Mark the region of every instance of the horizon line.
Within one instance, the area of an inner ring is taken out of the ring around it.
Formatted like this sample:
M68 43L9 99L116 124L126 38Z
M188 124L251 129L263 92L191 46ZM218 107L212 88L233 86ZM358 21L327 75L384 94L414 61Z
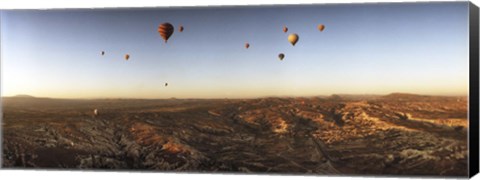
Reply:
M60 97L44 97L25 94L19 94L12 96L0 96L0 98L23 98L37 98L42 99L40 98L49 99L65 99L84 100L88 100L111 99L127 99L150 100L159 100L176 99L180 100L185 99L189 100L196 99L253 99L276 98L305 98L324 97L328 97L336 95L343 96L385 96L398 94L405 95L428 96L456 97L468 97L469 95L468 93L463 95L458 94L454 95L449 95L443 94L445 95L435 94L422 94L403 92L391 92L393 93L380 94L370 93L372 94L366 93L361 93L357 94L353 93L337 93L326 95L320 95L298 96L287 96L289 95L281 96L269 96L247 97L210 97L212 98L198 97L199 98L191 97L179 98L175 97L163 98L151 98L129 97L87 97L83 98L79 97L66 98Z

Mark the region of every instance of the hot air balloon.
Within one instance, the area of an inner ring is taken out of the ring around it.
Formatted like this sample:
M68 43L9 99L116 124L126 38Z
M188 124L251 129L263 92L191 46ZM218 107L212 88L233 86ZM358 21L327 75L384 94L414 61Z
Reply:
M130 58L129 54L126 54L125 56L125 60L128 60Z
M283 32L285 33L288 32L288 29L285 25L283 28Z
M164 23L160 25L159 24L158 31L159 33L164 40L166 44L168 42L166 41L170 38L174 31L174 28L172 24L168 23Z
M184 27L180 25L179 28L179 32L183 32L184 28Z
M294 47L295 45L298 41L299 40L299 36L297 34L293 33L294 34L290 34L288 37L288 40Z
M105 53L103 50L101 53L102 57Z
M245 47L247 50L250 46L250 44L249 43L245 43Z
M282 60L284 59L285 55L282 53L281 52L278 56L279 59Z
M168 83L165 83L165 87L168 86Z
M322 31L325 29L325 25L321 24L319 24L318 27L319 30Z

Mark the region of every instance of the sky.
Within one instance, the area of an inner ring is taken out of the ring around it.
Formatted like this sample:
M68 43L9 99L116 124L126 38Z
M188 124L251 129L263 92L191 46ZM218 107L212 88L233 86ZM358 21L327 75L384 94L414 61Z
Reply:
M25 94L41 97L64 98L248 98L279 96L312 96L336 94L386 94L396 92L435 95L468 95L468 2L435 3L304 5L223 7L84 9L56 10L4 10L0 12L2 96ZM157 31L158 25L170 21L175 27L175 31L166 44ZM291 33L297 33L300 37L298 43L293 47L286 38ZM321 33L317 28L318 23L327 27ZM284 61L278 60L278 53L285 53ZM186 28L182 33L177 30L180 24ZM288 26L288 34L282 31L283 26ZM124 61L124 55L128 53L131 59ZM246 42L250 43L249 50L244 47Z

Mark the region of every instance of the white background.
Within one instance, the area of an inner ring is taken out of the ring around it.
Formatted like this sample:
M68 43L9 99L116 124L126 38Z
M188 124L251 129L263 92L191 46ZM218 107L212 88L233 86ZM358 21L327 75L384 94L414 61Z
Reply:
M114 180L137 179L141 180L158 179L178 180L183 179L234 180L242 180L247 178L250 180L259 180L267 178L274 180L299 180L320 179L339 180L356 179L360 180L379 179L401 179L393 177L356 177L312 176L271 175L249 175L227 174L205 174L169 173L123 172L75 171L17 170L0 170L0 180L7 179L35 179L33 180L46 179L50 180L59 179L86 180L95 179ZM163 1L163 2L144 0L113 0L109 1L105 0L0 0L0 9L36 9L59 8L84 8L107 7L148 7L171 6L194 6L217 5L249 5L272 4L292 4L331 3L353 3L376 2L414 2L414 0L391 0L387 1L383 0L316 0L239 0L233 1L211 0L199 0L201 1L187 0ZM480 4L480 0L471 1L478 6ZM480 180L480 174L473 179ZM408 179L420 179L416 178L408 177ZM433 179L431 178L421 178L424 179ZM434 0L438 2L443 0Z

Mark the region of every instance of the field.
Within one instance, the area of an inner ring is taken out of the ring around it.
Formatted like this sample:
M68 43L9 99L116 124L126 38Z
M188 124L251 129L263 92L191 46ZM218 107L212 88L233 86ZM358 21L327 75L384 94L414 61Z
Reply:
M210 172L279 173L295 174L402 175L466 176L468 168L467 128L467 97L426 96L396 93L384 96L368 95L336 95L320 97L291 98L223 99L170 99L154 100L132 99L101 99L83 100L24 97L6 97L2 99L3 110L2 131L2 167L8 168L103 169L127 170ZM98 109L98 115L94 115L93 109Z

